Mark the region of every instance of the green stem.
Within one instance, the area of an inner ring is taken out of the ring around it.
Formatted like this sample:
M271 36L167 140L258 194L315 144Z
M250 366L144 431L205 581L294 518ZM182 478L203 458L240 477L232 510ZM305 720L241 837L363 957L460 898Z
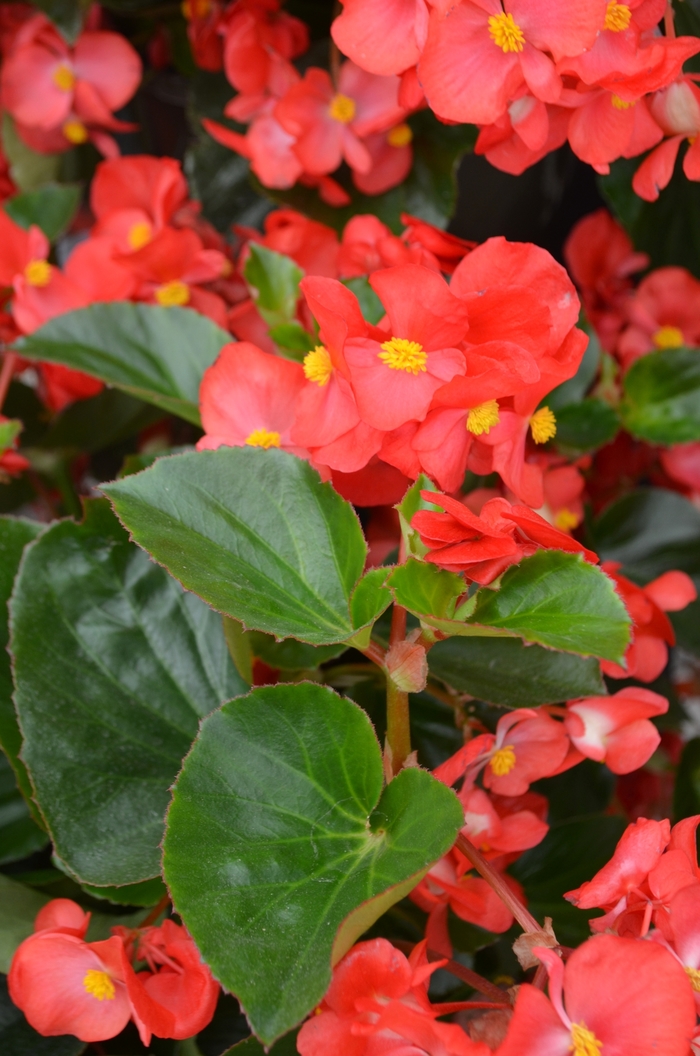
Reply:
M411 752L408 693L399 690L387 672L387 743L391 753L391 768L394 775L401 770ZM405 640L407 615L406 609L394 603L390 636L390 646Z

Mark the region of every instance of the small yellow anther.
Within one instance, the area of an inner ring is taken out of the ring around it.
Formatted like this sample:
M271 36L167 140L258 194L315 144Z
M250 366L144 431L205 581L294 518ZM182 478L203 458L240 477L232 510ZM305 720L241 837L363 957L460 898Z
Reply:
M420 343L401 338L393 337L380 345L383 351L378 354L380 359L391 369L400 370L415 375L426 370L427 354Z
M499 777L507 775L514 767L516 763L516 754L513 745L506 745L495 751L490 760L490 766L495 776Z
M636 105L636 100L628 101L621 98L617 94L612 94L611 99L612 107L618 110L626 110Z
M53 82L60 90L68 92L72 90L75 84L75 75L70 67L64 63L60 63L54 70L52 77Z
M580 518L567 507L563 507L555 514L554 524L557 529L564 532L569 532L578 526Z
M168 307L173 306L182 306L187 304L190 299L190 290L186 283L179 280L173 280L156 288L154 294L156 302L160 305Z
M93 969L89 969L83 979L83 984L85 991L99 1001L108 1000L113 1000L116 992L114 985L109 975L104 971Z
M352 121L355 116L356 110L356 105L354 99L342 94L336 94L331 101L329 111L331 118L343 124L347 124Z
M596 1038L595 1034L586 1027L584 1023L572 1024L571 1029L571 1035L573 1044L569 1047L569 1051L573 1053L573 1056L600 1056L604 1044Z
M48 285L51 279L52 272L51 265L45 260L32 260L26 266L24 270L24 275L29 285L36 287L44 287Z
M466 430L476 436L489 433L490 429L499 423L499 406L497 400L489 400L469 410L466 423Z
M271 431L262 428L253 431L246 439L245 444L249 446L260 447L267 449L274 447L280 447L281 440L279 432Z
M684 334L678 327L667 325L662 327L653 334L652 340L655 347L660 350L672 349L681 347L685 344Z
M321 387L326 385L330 379L333 369L332 361L328 352L324 346L319 345L307 354L303 361L303 368L305 376L308 380L317 384Z
M691 983L692 987L695 992L700 992L700 969L685 966L685 971Z
M89 137L89 133L85 125L77 119L72 119L65 122L62 128L63 134L69 142L75 145L81 144L87 141Z
M632 15L630 7L625 4L618 3L613 0L609 0L603 29L615 32L620 32L625 30L629 27Z
M554 414L547 405L534 412L529 422L533 439L536 444L541 444L553 439L556 434L556 419Z
M393 127L389 132L387 136L387 141L390 146L397 148L405 147L411 143L413 138L413 134L412 130L408 124L404 122Z
M152 229L150 223L146 221L141 221L133 224L128 233L127 240L131 249L136 250L140 249L151 241L152 233Z
M520 52L524 49L525 38L523 33L511 13L502 13L490 16L488 20L489 33L494 43L502 49L504 53L515 52Z

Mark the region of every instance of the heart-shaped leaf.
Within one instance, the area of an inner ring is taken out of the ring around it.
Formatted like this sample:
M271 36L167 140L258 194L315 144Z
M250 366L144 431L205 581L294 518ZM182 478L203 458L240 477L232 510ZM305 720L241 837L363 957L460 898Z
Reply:
M620 410L624 425L633 435L658 444L677 444L700 440L700 353L697 349L679 348L654 352L639 358L628 371L624 380L624 395Z
M355 511L306 462L277 449L241 447L189 453L161 459L151 468L103 488L132 537L188 589L196 593L216 609L244 623L248 629L262 630L282 638L291 636L317 646L348 640L357 631L350 614L350 598L363 570L367 550Z
M205 721L175 786L164 846L164 873L177 910L218 980L238 997L256 1034L268 1045L299 1022L322 997L331 979L331 966L378 916L407 893L434 862L451 847L464 815L455 794L420 769L404 769L383 791L381 750L365 711L322 685L303 683L260 688L225 705Z
M229 658L219 617L193 595L185 594L174 580L131 543L104 500L91 501L83 524L65 521L53 525L26 551L11 600L11 640L16 684L15 701L24 738L22 754L59 858L77 879L99 886L132 884L159 874L160 844L171 784L197 731L199 720L227 699L247 689Z
M195 424L200 424L198 405L200 383L205 370L215 361L224 345L230 342L231 337L205 316L189 309L122 302L96 304L55 317L19 342L22 355L60 364L89 374Z

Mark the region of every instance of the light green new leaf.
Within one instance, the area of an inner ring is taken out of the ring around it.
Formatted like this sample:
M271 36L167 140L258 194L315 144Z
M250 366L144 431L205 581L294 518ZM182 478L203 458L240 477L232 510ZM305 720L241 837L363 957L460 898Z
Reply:
M300 295L299 284L304 275L303 270L289 257L253 242L249 242L249 255L243 269L244 275L258 310L269 327L276 327L291 323L295 317L297 301Z
M190 309L123 302L113 302L93 305L55 317L17 344L23 356L60 364L89 374L195 424L199 424L199 387L205 370L214 363L224 345L231 341L231 337L205 316Z
M291 636L317 646L346 641L359 629L352 623L349 606L351 594L363 571L367 549L355 511L306 462L277 449L240 447L190 453L164 458L145 471L103 487L131 536L175 577L219 611L242 622L249 629L261 630L281 638Z
M256 1034L268 1045L296 1025L320 1001L331 979L331 967L369 925L416 884L433 862L450 848L464 816L454 793L420 769L404 769L383 791L381 750L365 711L316 683L263 687L225 706L205 721L175 786L164 845L164 874L176 908L216 977L238 997Z
M228 655L219 617L194 596L183 593L178 584L129 541L104 500L92 500L82 525L67 520L51 526L25 553L11 600L11 640L16 684L15 703L24 740L21 753L60 860L77 879L98 886L133 884L159 874L160 844L171 784L196 734L199 720L227 699L246 690Z

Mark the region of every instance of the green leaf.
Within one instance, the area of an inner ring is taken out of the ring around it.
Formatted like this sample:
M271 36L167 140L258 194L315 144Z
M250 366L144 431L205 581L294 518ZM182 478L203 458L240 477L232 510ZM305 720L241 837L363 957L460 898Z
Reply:
M649 353L636 361L624 377L624 396L620 407L620 411L625 428L634 435L654 443L669 445L700 440L700 349L678 348Z
M10 164L10 175L16 186L22 191L29 191L39 188L48 182L56 180L61 164L61 154L41 154L28 147L17 133L13 119L5 111L2 115L2 142L3 152Z
M268 1045L295 1025L319 1002L331 979L331 961L337 961L367 927L417 883L434 861L448 850L464 817L454 794L421 769L404 769L383 792L381 751L368 718L361 708L320 685L304 683L259 688L208 717L175 785L164 846L165 877L177 909L216 977L238 997L257 1036Z
M675 781L674 790L673 812L675 821L700 813L700 738L696 737L690 740L684 745Z
M22 743L22 739L12 698L13 684L9 655L7 651L9 636L7 605L11 594L15 578L25 546L37 537L45 526L29 520L2 517L0 521L0 745L12 765L19 787L27 801L31 804L32 788L24 763L18 758Z
M694 576L700 575L700 511L691 502L674 492L664 488L641 488L630 492L606 507L596 519L592 528L592 546L603 560L617 561L623 565L622 572L637 582L646 583L666 571L678 569Z
M429 563L410 558L405 564L400 565L391 572L387 582L391 589L398 604L420 616L433 617L450 620L454 615L457 599L466 592L466 583L460 575L447 571Z
M341 655L347 648L345 644L322 646L314 646L289 638L279 642L271 635L256 631L244 632L245 638L249 641L251 650L254 656L262 660L271 667L287 671L313 670L329 660Z
M13 221L28 230L31 225L37 225L51 242L56 241L70 226L80 203L82 188L76 184L48 183L37 189L21 193L4 202L3 208Z
M39 1034L30 1027L23 1014L13 1003L9 996L6 978L0 976L0 1050L3 1056L77 1056L85 1050L87 1044L72 1036L62 1036L46 1037Z
M428 553L429 548L423 544L418 533L411 528L411 522L416 513L421 510L436 512L442 512L440 507L423 499L421 495L421 491L438 492L438 488L426 475L421 473L414 483L410 486L403 498L396 508L398 512L402 536L406 549L407 555L422 558Z
M270 337L280 349L294 354L288 357L300 362L304 359L305 355L316 346L317 342L298 322L294 321L273 326L268 333Z
M363 317L370 323L374 325L379 323L386 313L384 306L370 284L367 276L363 275L341 280L344 285L353 292L358 299Z
M366 547L355 511L305 462L280 450L239 447L185 454L162 459L146 471L103 488L135 540L184 584L216 609L243 622L247 628L266 631L280 638L293 637L319 646L348 640L354 632L349 610L350 597L365 563Z
M598 660L555 651L509 638L471 638L453 637L434 644L428 655L431 674L458 690L490 703L510 707L530 707L547 703L555 703L584 696L605 694Z
M118 905L129 905L147 907L155 906L167 894L167 890L160 876L139 883L118 887L99 887L87 884L82 885L84 891L95 898L105 900Z
M562 409L582 401L593 384L599 369L601 354L601 349L599 341L595 332L586 319L582 317L579 321L579 327L585 330L589 340L586 350L574 377L556 387L546 396L546 404L557 416L557 425L559 413Z
M36 445L40 450L60 450L65 452L92 453L131 438L163 417L163 412L151 405L133 397L118 389L106 388L93 397L71 403L55 417Z
M69 44L74 44L81 31L84 17L90 5L90 0L32 0L34 6L38 8L46 14Z
M222 1056L265 1056L266 1052L272 1056L297 1056L296 1040L298 1032L294 1031L281 1038L271 1047L266 1048L253 1036L242 1041L226 1051Z
M299 284L304 275L303 271L291 258L252 241L248 247L249 255L243 269L243 274L259 313L269 327L278 327L291 323L295 316L297 302L300 295Z
M15 775L6 756L0 751L0 864L16 861L24 858L46 846L48 839L47 834L33 821L28 805L17 787Z
M0 421L0 453L12 445L15 438L19 435L22 430L22 422L16 419L9 419L5 421Z
M598 568L586 562L581 555L554 550L541 550L504 573L499 591L482 588L476 595L476 607L468 622L502 630L551 648L608 659L620 664L629 641L630 621L626 609L614 589L612 581Z
M11 600L11 647L14 658L16 686L15 701L24 737L22 753L59 858L77 879L98 886L133 884L159 874L159 845L172 782L197 731L199 720L223 701L247 689L229 659L219 617L193 595L184 594L176 583L129 541L104 500L87 502L85 522L62 521L49 528L26 552Z
M12 958L19 944L33 932L35 918L41 908L48 902L49 898L35 891L0 874L0 972L7 974L9 970Z
M588 398L579 403L567 405L556 412L557 431L556 436L556 446L571 452L580 453L594 450L613 440L620 427L620 423L616 410L598 398Z
M58 363L85 372L197 425L200 421L198 408L199 388L205 370L214 363L224 345L232 338L205 316L189 309L122 302L96 304L56 317L18 343L22 356Z
M391 604L393 599L392 594L386 585L389 569L385 567L378 567L368 571L357 584L350 599L351 619L354 627L363 628L361 632L353 636L352 643L358 648L366 648L369 643L373 624Z
M616 845L626 826L623 818L598 814L553 825L544 840L536 847L524 853L509 870L524 887L529 911L541 921L547 916L551 916L556 937L564 945L577 946L590 936L589 918L601 915L595 910L588 912L580 910L563 899L563 893L576 888L591 877L610 860Z

